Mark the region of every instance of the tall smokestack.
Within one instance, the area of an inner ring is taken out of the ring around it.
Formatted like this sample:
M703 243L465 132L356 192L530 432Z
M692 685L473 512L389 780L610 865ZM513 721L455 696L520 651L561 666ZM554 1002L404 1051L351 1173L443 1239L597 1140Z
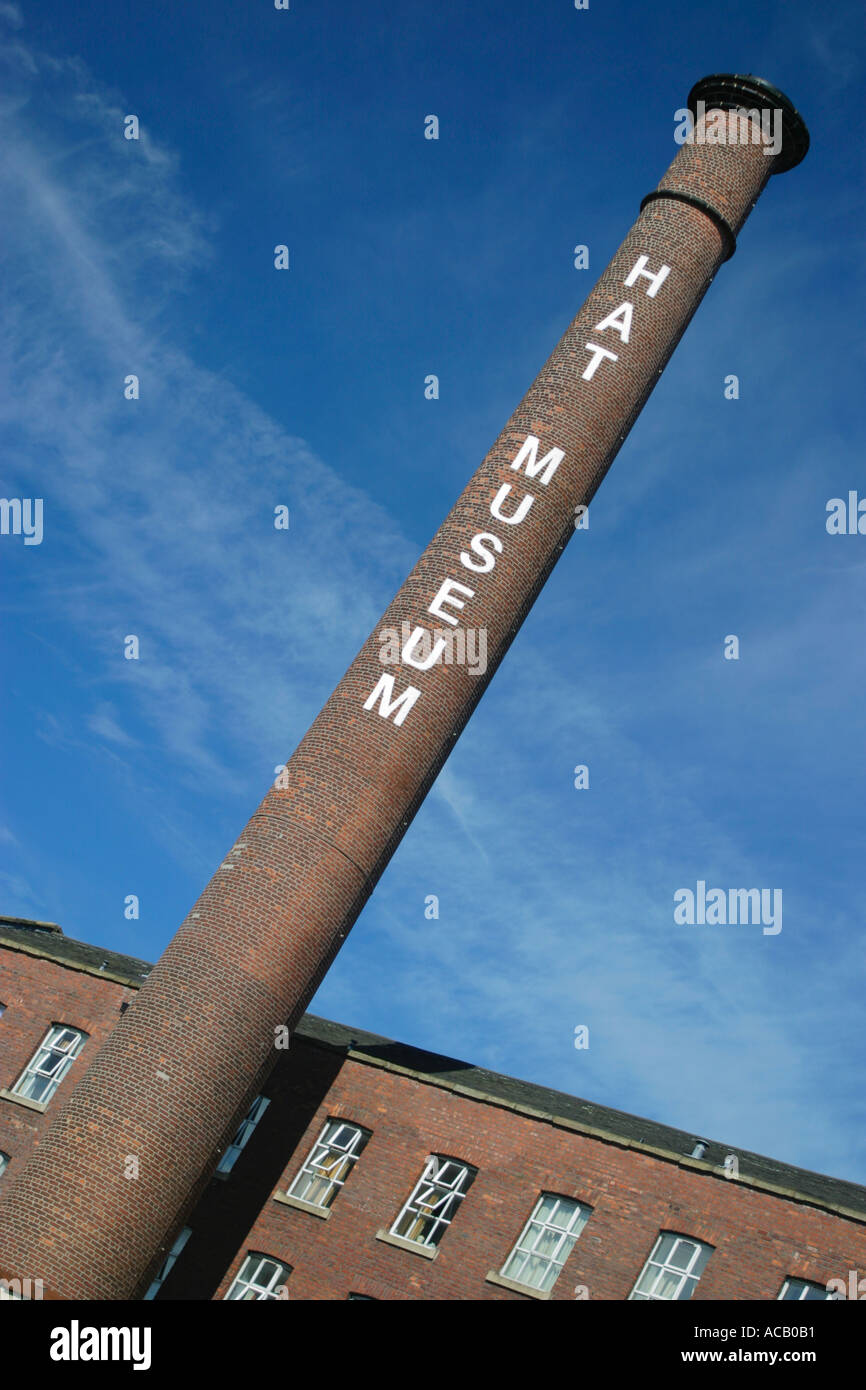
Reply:
M279 1055L274 1042L281 1024L293 1026L302 1015L575 528L576 509L589 503L771 174L794 167L809 148L806 126L786 96L758 78L725 75L702 79L690 93L693 129L586 302L288 763L282 782L271 789L18 1177L7 1177L0 1207L0 1275L43 1278L47 1297L121 1299L141 1295L165 1247L210 1176L221 1151ZM461 635L486 630L488 666L484 675L460 659ZM130 1155L138 1157L138 1179L128 1178ZM781 149L770 141L781 121Z

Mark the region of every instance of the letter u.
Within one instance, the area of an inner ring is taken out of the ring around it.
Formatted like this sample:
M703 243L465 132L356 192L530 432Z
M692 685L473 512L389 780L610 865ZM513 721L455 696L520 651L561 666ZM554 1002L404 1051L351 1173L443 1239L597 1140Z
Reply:
M426 630L419 626L414 628L408 640L402 649L401 658L403 662L423 671L427 670L436 663L447 645L445 639L439 638L434 644L428 657L421 661L413 660L412 654Z
M503 501L512 490L511 484L504 483L490 505L490 512L493 517L510 525L517 525L525 518L534 500L532 495L526 493L514 514L510 517L503 515L500 509Z

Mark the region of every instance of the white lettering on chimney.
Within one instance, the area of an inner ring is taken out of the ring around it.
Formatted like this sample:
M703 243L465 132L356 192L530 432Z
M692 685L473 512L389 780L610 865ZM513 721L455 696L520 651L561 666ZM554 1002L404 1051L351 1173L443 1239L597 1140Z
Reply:
M490 505L490 513L495 518L513 526L517 525L525 518L534 500L533 495L525 494L514 513L510 516L504 515L501 510L501 506L507 496L512 492L511 484L504 483L501 487Z
M501 554L503 550L503 541L493 533L487 532L481 532L473 536L470 542L470 549L482 560L481 564L474 563L466 551L461 552L460 560L464 567L478 573L487 573L493 568L496 562L494 555L484 549L482 542L488 542L492 547L494 551Z
M526 459L526 472L528 477L535 477L537 473L541 472L541 482L546 486L564 456L564 450L553 448L539 461L537 457L540 440L533 435L528 435L516 457L510 466L512 470L518 470Z
M624 282L627 287L632 287L639 277L644 277L651 282L650 288L645 291L650 298L654 298L663 283L669 274L671 268L666 265L662 265L659 271L654 274L646 270L649 258L645 255L641 255L630 273Z
M453 626L457 625L459 619L442 611L442 605L446 604L462 610L465 606L465 600L452 596L452 591L462 593L468 598L474 597L475 591L454 580L446 579L443 583L429 606L427 611L436 617L440 617Z
M587 366L582 374L582 379L587 380L591 380L599 364L603 358L607 358L615 363L618 359L618 355L602 347L588 342L584 350L594 352L594 357Z
M595 326L594 332L602 332L612 328L618 332L623 343L628 345L634 308L630 302L626 301L598 324Z
M415 650L422 641L422 652L427 645L426 639L431 636L428 631L420 626L416 626L401 650L401 661L418 669L424 671L434 665L444 651L446 646L445 640L441 638L436 641L432 648L422 660L415 659Z
M377 713L384 718L388 718L395 710L399 710L394 719L395 725L400 726L422 692L417 688L410 686L392 701L394 686L394 677L386 672L381 677L373 691L365 702L363 708L368 711L374 708L377 698L381 700Z
M537 478L546 488L565 456L565 451L554 446L539 459L540 438L528 433L509 467L513 471L524 470L528 479ZM382 675L362 708L372 711L378 702L377 714L386 719L394 714L394 725L401 726L422 692L412 685L394 698L394 677L387 673ZM433 643L433 633L420 625L413 628L401 651L401 662L425 673L439 662L447 643L440 637ZM466 569L481 575L491 573L504 549L503 539L491 531L479 531L470 538L468 550L459 552L459 562ZM426 611L456 628L460 619L443 610L445 605L462 611L477 592L449 576L442 583ZM501 509L512 490L509 482L503 482L489 506L491 517L514 529L524 521L536 498L527 492L509 516ZM647 298L654 299L670 273L671 267L664 264L656 271L648 270L649 256L641 254L623 282L630 289L642 278L649 284L642 286ZM594 333L616 332L623 346L630 344L635 305L625 300L596 325ZM619 354L589 341L584 349L594 355L581 374L581 380L591 381L602 361L619 362ZM409 625L403 620L404 635Z

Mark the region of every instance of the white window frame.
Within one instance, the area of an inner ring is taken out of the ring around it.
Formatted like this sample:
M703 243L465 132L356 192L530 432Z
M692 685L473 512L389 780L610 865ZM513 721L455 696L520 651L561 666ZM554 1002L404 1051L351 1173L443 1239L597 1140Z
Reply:
M12 1094L45 1105L50 1102L75 1059L80 1053L89 1036L81 1030L67 1025L55 1023L51 1026L12 1089ZM47 1088L36 1097L31 1094L41 1081L48 1081Z
M192 1233L192 1229L184 1226L167 1254L159 1271L143 1297L143 1301L150 1301L154 1299L157 1293L168 1276Z
M712 1247L694 1237L689 1237L673 1231L661 1231L651 1252L629 1296L629 1301L676 1301L690 1298L713 1251ZM675 1275L679 1281L675 1292L668 1295L661 1295L655 1292L661 1278ZM694 1247L685 1265L676 1265L671 1262L673 1256L679 1254L682 1245ZM650 1270L656 1270L656 1277L649 1291L639 1290L638 1286ZM674 1243L664 1260L657 1258L664 1241L672 1239Z
M224 1298L224 1301L275 1301L283 1296L279 1293L292 1271L292 1267L274 1257L257 1252L248 1252L240 1268ZM274 1266L274 1271L259 1283L259 1276L264 1272L262 1267L269 1264Z
M552 1289L573 1247L589 1219L592 1209L578 1200L543 1191L539 1197L531 1214L500 1272L501 1276L541 1292L547 1292ZM537 1247L549 1236L559 1237L552 1249L541 1254ZM569 1208L566 1224L557 1223L556 1217ZM554 1202L552 1210L544 1218L540 1214L545 1204ZM527 1267L531 1267L538 1261L543 1261L543 1267L536 1267L528 1277L524 1277Z
M4 1151L0 1150L0 1178L2 1178L7 1170L11 1160L11 1156Z
M807 1301L835 1301L835 1295L829 1291L826 1287L811 1281L792 1276L787 1276L777 1297L777 1302L788 1298L787 1291L792 1284L802 1284L802 1289L796 1299L792 1299L788 1301L802 1301L807 1300L807 1296L810 1290L814 1290L820 1292L820 1299L813 1299Z
M240 1125L232 1141L221 1158L216 1170L219 1173L229 1173L252 1135L258 1123L264 1114L271 1100L267 1097L259 1095L252 1103L249 1110Z
M423 1172L391 1228L390 1234L426 1247L438 1246L445 1231L453 1221L456 1212L475 1176L476 1170L461 1161L440 1155L430 1155L426 1161ZM454 1169L453 1175L448 1174L449 1167Z
M288 1188L288 1195L318 1207L327 1208L332 1205L339 1191L343 1187L371 1134L354 1123L339 1119L328 1119L324 1125L314 1145L298 1173Z

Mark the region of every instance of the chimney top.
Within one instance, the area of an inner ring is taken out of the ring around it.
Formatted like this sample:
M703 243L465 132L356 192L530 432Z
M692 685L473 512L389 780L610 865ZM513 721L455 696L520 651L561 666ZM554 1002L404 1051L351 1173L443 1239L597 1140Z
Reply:
M731 74L715 74L700 79L691 89L688 99L688 107L695 116L697 100L702 100L707 108L734 109L780 109L782 113L782 134L781 151L773 162L772 174L788 171L801 162L809 149L810 137L804 120L791 101L782 91L763 79L753 75Z

